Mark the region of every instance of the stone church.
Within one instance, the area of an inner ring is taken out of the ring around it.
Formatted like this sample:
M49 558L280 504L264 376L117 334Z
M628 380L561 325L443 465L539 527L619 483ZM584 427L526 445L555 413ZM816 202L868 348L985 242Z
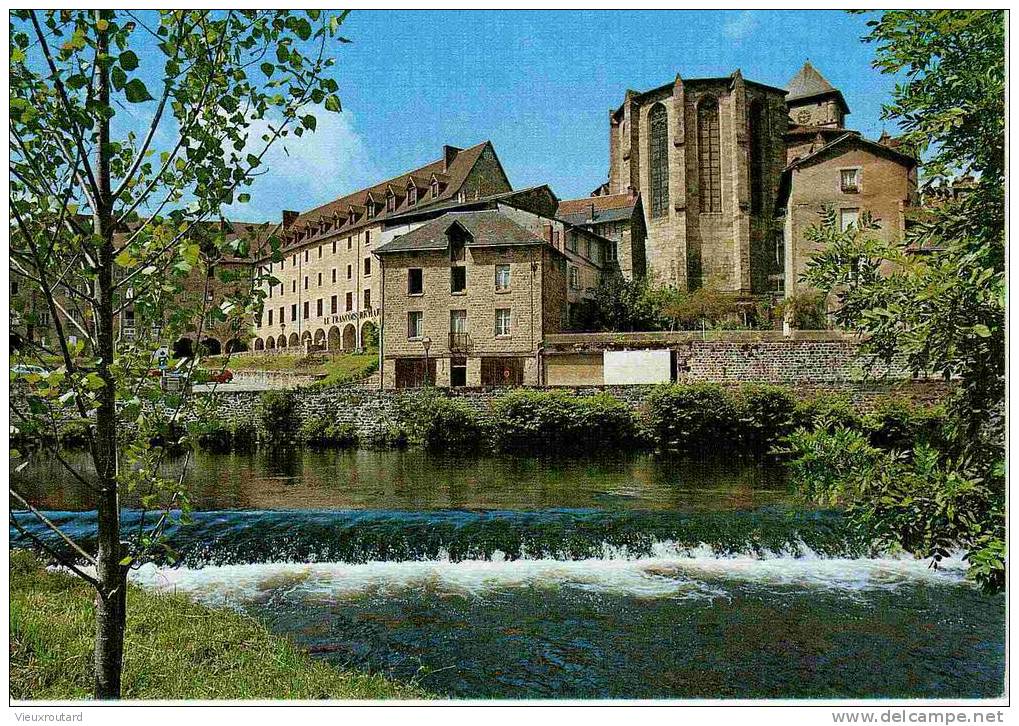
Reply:
M844 127L849 108L844 96L807 62L784 89L745 79L739 70L722 78L675 78L674 82L643 92L628 90L621 106L609 112L609 176L594 195L640 197L646 237L642 256L646 270L662 282L686 291L706 287L750 295L782 293L789 277L801 271L805 258L803 233L824 205L847 209L842 218L853 220L864 208L878 216L886 233L902 236L906 208L916 201L916 161L895 148L888 136L875 143Z

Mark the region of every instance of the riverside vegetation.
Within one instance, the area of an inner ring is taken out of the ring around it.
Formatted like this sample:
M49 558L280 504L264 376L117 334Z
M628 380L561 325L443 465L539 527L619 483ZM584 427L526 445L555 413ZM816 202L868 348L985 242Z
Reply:
M298 418L294 391L275 390L262 393L253 420L243 421L219 418L214 403L202 409L180 442L213 451L247 450L257 444L265 446L295 443L321 447L395 448L418 445L436 453L489 451L542 454L631 449L701 455L782 456L793 433L851 431L882 451L908 451L921 444L937 448L945 443L944 409L892 397L880 400L869 413L859 413L846 397L824 394L802 400L780 386L747 384L734 389L715 384L674 384L655 387L637 409L608 393L577 397L564 391L525 389L511 391L495 399L486 411L434 388L404 393L397 401L394 419L381 434L360 438L354 425L339 421L336 413Z
M271 634L260 621L233 611L204 606L185 596L153 593L131 585L127 596L129 607L125 637L126 655L122 686L123 697L138 699L350 699L427 698L427 694L412 684L394 682L381 676L341 669L315 660L284 637ZM25 551L13 551L10 562L11 593L10 694L13 699L78 700L89 697L92 688L90 662L93 645L87 631L94 616L93 596L86 584L69 575L46 570L37 558Z

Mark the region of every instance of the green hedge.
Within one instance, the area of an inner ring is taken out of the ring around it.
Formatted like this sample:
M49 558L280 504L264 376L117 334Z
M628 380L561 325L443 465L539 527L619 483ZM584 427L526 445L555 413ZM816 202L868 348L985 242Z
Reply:
M737 405L732 396L717 384L694 384L690 385L667 385L656 388L644 403L643 415L653 442L658 449L688 453L709 453L737 448Z
M487 427L473 408L461 400L449 398L439 389L424 389L400 398L397 404L397 413L400 424L397 429L405 433L403 437L396 435L391 437L396 445L409 442L422 445L433 451L448 451L455 452L472 451L480 448L488 437Z
M294 394L288 390L269 390L261 394L256 410L256 414L267 443L273 444L285 441L289 432L296 430L296 400Z
M322 448L349 448L355 446L358 440L356 429L352 424L336 421L334 416L314 416L305 420L300 432L302 441L312 446Z
M605 393L587 397L575 397L559 391L515 391L496 400L493 405L493 427L498 447L506 451L531 451L558 452L597 451L628 446L636 437L636 422L630 409L617 399Z

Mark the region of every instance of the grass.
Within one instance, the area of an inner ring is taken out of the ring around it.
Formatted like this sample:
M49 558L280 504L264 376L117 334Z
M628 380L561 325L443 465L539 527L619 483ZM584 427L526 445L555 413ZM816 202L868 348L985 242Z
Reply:
M231 356L228 362L224 355L203 358L203 367L210 370L216 370L225 366L235 371L289 371L302 375L324 375L317 385L333 385L352 382L367 377L377 369L377 351L367 351L363 353L346 353L327 355L255 355Z
M179 595L157 594L132 586L128 594L128 612L122 697L129 699L425 699L429 695L413 685L398 683L380 676L339 669L315 660L285 638L271 634L259 620L228 610L209 608ZM34 556L24 551L11 552L10 581L10 698L20 700L77 700L91 697L94 614L91 588L71 575L45 570Z

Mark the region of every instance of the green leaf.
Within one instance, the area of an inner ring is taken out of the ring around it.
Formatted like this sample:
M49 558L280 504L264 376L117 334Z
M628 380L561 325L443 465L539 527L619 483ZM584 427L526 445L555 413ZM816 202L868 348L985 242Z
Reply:
M980 337L986 338L991 336L991 332L989 328L985 325L981 324L977 324L972 327L972 332Z
M335 112L339 112L342 110L340 101L337 95L329 95L325 100L325 109L329 111Z
M137 263L137 259L133 255L130 250L125 249L115 257L115 262L119 267L128 268L132 267Z
M127 82L127 75L120 67L114 67L111 72L111 79L114 89L119 91L124 87Z
M263 73L266 77L271 77L275 70L274 64L267 62L265 62L260 65L260 67Z
M240 203L248 203L250 200L250 193L242 193L238 195L237 201Z
M136 78L126 84L125 89L126 100L131 103L142 103L153 99L144 83L140 79Z
M126 71L130 71L134 70L138 67L139 63L137 55L132 50L126 50L119 57L119 61L121 68Z
M301 122L304 127L312 131L316 129L317 125L317 121L314 115L306 115L301 118Z

